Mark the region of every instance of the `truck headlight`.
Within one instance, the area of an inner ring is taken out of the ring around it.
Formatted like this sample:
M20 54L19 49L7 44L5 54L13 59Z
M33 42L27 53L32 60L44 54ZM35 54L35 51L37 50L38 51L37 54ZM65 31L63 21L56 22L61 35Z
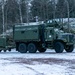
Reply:
M49 39L50 38L53 36L49 35Z

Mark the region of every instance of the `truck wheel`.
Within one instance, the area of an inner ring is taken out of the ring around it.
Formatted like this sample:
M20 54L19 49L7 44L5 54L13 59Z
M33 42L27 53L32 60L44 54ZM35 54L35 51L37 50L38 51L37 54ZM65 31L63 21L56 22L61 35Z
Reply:
M56 42L54 46L56 53L62 53L64 49L64 45L60 42Z
M11 48L10 47L8 51L11 52Z
M20 43L18 47L18 51L21 53L26 53L27 51L26 44L24 43Z
M37 49L35 44L33 43L29 43L28 46L28 48L27 48L30 54L31 53L36 53Z
M2 51L1 49L0 52Z
M70 45L70 47L69 45L67 49L65 49L67 53L68 52L72 52L74 48L74 45Z
M4 50L5 53L7 50Z
M41 53L45 52L47 50L44 48L40 48L37 50Z

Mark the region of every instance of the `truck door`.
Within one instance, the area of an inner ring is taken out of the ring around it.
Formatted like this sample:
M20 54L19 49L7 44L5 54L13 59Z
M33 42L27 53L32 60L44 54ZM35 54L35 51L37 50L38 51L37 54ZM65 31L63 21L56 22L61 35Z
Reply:
M40 39L43 44L45 41L45 35L44 34L45 30L45 26L43 25L41 25L40 28L39 33L40 35Z
M47 27L46 33L47 41L52 41L53 39L54 33L53 32L53 28L49 27L48 29Z

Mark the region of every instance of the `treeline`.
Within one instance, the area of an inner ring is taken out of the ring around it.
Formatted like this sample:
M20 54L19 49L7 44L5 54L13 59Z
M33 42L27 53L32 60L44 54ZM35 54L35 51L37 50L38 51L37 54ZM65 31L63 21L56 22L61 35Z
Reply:
M67 18L68 16L68 12L69 12L69 16L70 18L73 17L74 19L75 15L75 0L34 0L30 3L32 4L31 11L31 12L34 18L36 15L40 18L38 19L43 20L56 18ZM69 10L69 11L68 11L68 10Z
M4 0L6 1L2 0L0 2L0 31L2 31L3 19L3 11L1 10L4 10L4 21L5 29L8 28L12 27L10 26L16 23L21 23L28 22L39 21L51 19L58 18L67 18L68 16L68 8L69 10L70 15L69 16L74 18L75 16L75 0Z

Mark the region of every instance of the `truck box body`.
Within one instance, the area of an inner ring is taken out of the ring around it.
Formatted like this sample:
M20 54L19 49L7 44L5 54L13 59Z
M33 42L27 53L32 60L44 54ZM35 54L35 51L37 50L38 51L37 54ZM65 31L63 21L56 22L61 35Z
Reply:
M13 35L14 35L14 40L19 41L24 41L25 42L34 40L35 41L39 41L40 37L39 39L39 31L40 25L36 24L38 25L33 25L27 26L29 25L25 26L27 25L15 25L14 30L15 31Z

